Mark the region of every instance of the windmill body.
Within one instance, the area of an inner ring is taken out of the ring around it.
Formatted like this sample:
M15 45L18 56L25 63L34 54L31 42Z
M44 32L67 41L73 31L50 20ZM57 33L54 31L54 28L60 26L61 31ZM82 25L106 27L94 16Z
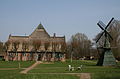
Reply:
M105 26L105 24L100 21L96 24L103 30L103 31L100 36L96 42L96 44L103 35L105 38L104 42L104 46L102 47L103 51L98 61L97 65L102 66L115 66L116 65L116 61L114 56L111 50L110 41L109 43L109 38L111 38L113 40L112 36L111 36L107 30L107 29L113 20L115 18L112 18L110 22L109 22L107 26ZM104 27L106 28L103 28Z

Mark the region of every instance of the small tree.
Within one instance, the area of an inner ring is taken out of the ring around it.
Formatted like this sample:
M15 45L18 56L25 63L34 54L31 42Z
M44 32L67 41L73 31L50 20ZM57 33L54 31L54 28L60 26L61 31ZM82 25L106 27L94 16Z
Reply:
M45 52L43 56L43 60L46 61L47 57L46 54L48 49L50 45L50 42L48 41L47 40L44 44Z
M69 40L66 44L66 58L69 59L71 58L71 50L72 52L71 42Z
M4 53L3 52L3 46L4 48L3 43L3 42L0 41L0 54Z
M4 50L7 51L8 51L8 50L10 46L10 41L6 41L8 42L5 42L4 46Z
M3 42L0 41L0 55L2 55L3 57L4 53L3 49L4 45L3 47ZM3 58L2 57L2 59L3 59Z
M5 57L6 55L5 60L8 61L9 59L8 50L10 46L10 41L6 41L8 42L5 42L3 51L4 50L6 53Z
M33 40L32 46L33 44L33 49L35 52L35 57L36 55L35 59L37 62L38 57L37 52L39 49L41 45L41 40Z
M55 55L57 44L56 40L55 42L54 40L52 43L52 49L53 55L52 56L53 60L52 61L56 60L55 59Z
M78 43L73 39L72 39L70 49L71 47L71 52L70 56L71 62L72 64L73 56L74 55L75 57L74 51L75 53L76 48L78 47ZM71 37L73 38L73 36ZM76 55L78 55L77 53ZM79 51L79 50L78 49L78 51Z
M61 51L64 53L66 50L66 43L64 42L62 42L60 43L61 47Z
M63 52L62 61L66 61L63 59L65 58L64 54L66 51L66 45L65 41L64 41L60 43L61 47L61 49L60 47L62 54Z
M22 49L25 54L26 54L26 53L29 48L29 42L25 41L23 41L22 45ZM22 56L21 59L22 61ZM26 61L26 56L25 59Z
M18 55L17 51L19 47L20 42L18 41L12 41L13 49L13 51L15 51L17 58L18 61ZM12 59L13 61L13 56Z

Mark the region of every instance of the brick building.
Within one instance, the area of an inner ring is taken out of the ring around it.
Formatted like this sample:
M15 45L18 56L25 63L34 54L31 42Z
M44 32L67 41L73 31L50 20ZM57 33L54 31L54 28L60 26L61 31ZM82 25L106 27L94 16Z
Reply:
M50 36L46 31L41 23L37 26L37 28L30 34L32 35L26 36L15 36L9 35L8 41L6 43L7 53L5 55L5 60L7 61L11 60L12 61L27 61L31 60L36 61L64 61L65 59L65 49L66 47L65 36L61 37L57 37L55 33L54 34L53 36Z

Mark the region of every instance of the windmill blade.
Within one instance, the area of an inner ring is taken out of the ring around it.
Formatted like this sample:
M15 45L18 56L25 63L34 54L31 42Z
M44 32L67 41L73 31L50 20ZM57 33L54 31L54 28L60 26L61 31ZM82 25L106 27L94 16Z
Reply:
M98 23L97 24L102 30L106 30Z
M112 18L109 22L105 28L106 29L107 29L109 25L110 25L114 18Z
M106 25L101 21L97 22L99 23L99 25L103 26L105 29Z
M103 31L99 37L96 42L97 43L105 32Z

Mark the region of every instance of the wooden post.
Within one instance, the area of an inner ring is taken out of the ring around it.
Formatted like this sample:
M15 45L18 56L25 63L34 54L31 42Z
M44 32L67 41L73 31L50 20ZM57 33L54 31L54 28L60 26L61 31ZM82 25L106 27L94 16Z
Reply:
M71 53L71 64L72 62L72 56L73 50Z
M21 68L20 63L19 61L19 70Z

